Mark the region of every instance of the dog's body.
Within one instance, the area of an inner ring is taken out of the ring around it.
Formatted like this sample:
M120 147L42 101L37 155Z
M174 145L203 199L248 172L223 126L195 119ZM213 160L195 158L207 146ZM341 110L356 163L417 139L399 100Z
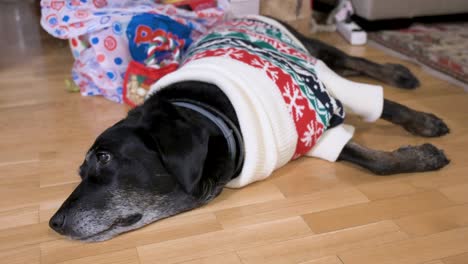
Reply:
M245 147L243 142L240 121L231 100L217 85L192 79L175 83L149 97L145 103L129 112L128 116L101 134L90 149L80 169L82 181L50 221L50 226L59 233L81 240L98 241L109 239L116 235L145 225L160 219L199 207L215 198L229 182L239 175L243 160ZM442 151L429 144L413 147L405 147L392 152L371 150L349 141L339 155L338 160L348 161L368 169L377 174L387 175L397 173L436 170L449 163ZM335 71L343 75L354 74L364 74L402 88L414 88L420 83L407 69L399 65L381 65L359 58L351 57L338 50L319 41L310 39L283 24L306 48L311 55L323 61ZM400 125L414 134L424 136L440 136L448 133L448 128L440 119L433 115L415 111L385 99L381 118Z

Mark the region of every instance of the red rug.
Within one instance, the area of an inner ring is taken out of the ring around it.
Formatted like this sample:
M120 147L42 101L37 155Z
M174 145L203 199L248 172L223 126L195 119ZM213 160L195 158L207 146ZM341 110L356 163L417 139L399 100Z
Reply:
M440 24L422 25L420 24L414 25L407 29L401 30L396 30L382 31L369 34L369 38L377 43L417 61L435 70L446 74L467 85L468 85L468 23L461 23L457 24Z

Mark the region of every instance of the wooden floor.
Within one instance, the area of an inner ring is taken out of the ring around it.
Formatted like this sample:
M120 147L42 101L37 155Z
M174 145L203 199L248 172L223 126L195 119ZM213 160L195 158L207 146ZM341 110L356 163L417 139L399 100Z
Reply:
M417 66L389 56L370 47L350 47L336 34L321 35L322 39L350 53L381 62L398 62L408 66L421 80L422 86L414 91L404 91L385 85L386 96L417 109L434 112L448 123L452 132L445 137L432 139L414 137L400 128L380 121L375 124L365 124L354 118L348 120L357 127L356 141L375 148L390 150L403 145L430 142L444 149L452 163L442 171L384 177L376 177L361 169L346 163L329 163L324 161L304 158L289 164L275 173L270 179L239 190L225 190L222 195L206 207L156 223L106 242L89 244L67 240L53 232L47 224L50 217L79 181L76 171L87 149L101 131L124 116L128 108L98 97L88 98L66 92L64 82L70 75L72 59L65 43L52 40L41 32L34 19L23 16L21 23L9 25L25 31L19 33L13 30L0 41L0 263L10 264L15 263L142 263L218 263L235 264L266 263L363 264L367 263L468 264L468 96L462 89L428 75ZM10 23L3 15L27 12L11 5L2 7L1 24Z

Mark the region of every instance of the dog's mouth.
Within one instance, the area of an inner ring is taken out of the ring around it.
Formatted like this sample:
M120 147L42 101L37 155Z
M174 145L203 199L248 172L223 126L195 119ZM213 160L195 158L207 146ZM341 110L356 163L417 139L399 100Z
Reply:
M127 227L137 223L137 222L141 220L143 215L138 213L123 217L121 217L116 219L112 225L105 229L97 233L88 236L82 237L71 236L71 239L76 240L87 241L91 242L96 241L101 241L100 237L111 231L117 227Z
M138 214L133 214L126 217L120 218L119 218L115 221L113 225L118 225L116 226L124 227L132 225L136 223L141 220L142 216L142 214L136 213Z

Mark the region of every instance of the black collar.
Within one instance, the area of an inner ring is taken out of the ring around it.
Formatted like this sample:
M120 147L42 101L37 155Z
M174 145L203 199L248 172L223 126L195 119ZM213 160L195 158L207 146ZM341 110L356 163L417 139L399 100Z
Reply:
M200 114L215 124L225 137L228 148L229 156L231 161L235 164L234 173L232 177L233 178L237 177L242 167L244 159L244 146L242 137L240 132L236 125L228 118L222 113L213 107L205 104L201 102L187 99L176 99L171 101L171 103L177 106L192 110Z

